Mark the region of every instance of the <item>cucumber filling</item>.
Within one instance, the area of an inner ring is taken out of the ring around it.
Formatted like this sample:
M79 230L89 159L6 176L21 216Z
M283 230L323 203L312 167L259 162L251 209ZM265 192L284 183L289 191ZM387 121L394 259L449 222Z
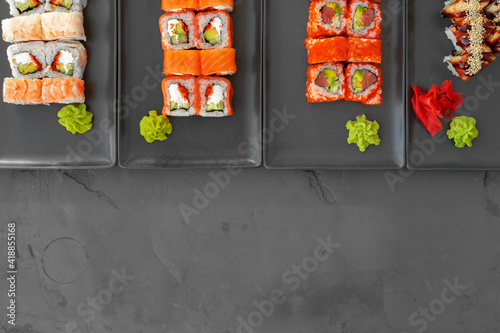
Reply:
M221 39L222 21L220 18L216 17L216 18L212 19L209 24L205 27L204 32L204 38L206 42L211 44L213 46L221 43Z
M51 3L58 6L64 7L69 10L70 10L73 4L73 1L71 0L51 0Z

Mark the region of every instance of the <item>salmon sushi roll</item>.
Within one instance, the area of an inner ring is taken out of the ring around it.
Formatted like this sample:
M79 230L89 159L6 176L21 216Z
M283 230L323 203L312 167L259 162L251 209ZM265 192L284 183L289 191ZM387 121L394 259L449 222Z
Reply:
M163 73L168 76L171 75L201 75L202 70L201 65L201 59L199 50L164 50L164 69Z
M15 78L32 79L43 78L46 67L45 42L36 41L38 42L33 42L14 44L10 45L7 49L7 53L12 72L12 76Z
M469 32L472 28L471 24L463 22L465 24L460 26L454 25L445 29L446 36L450 39L454 46L456 50L461 51L466 51L470 47L471 41L469 37ZM492 34L495 29L495 24L490 20L486 16L482 15L483 21L482 37L485 39Z
M320 38L316 39L312 38L306 38L305 43L307 50L308 56L308 60L309 64L328 63L342 62L347 61L347 56L349 49L349 45L347 37L330 37L328 38Z
M162 0L162 5L161 9L167 12L173 12L185 10L198 10L199 4L199 0Z
M491 19L496 25L500 24L500 0L493 0L489 5L485 7L484 11L489 19Z
M164 79L162 83L162 90L164 98L164 103L163 114L169 116L184 117L193 116L198 113L197 104L198 106L198 92L197 81L194 76L172 76Z
M381 40L376 39L354 38L347 38L348 40L349 47L347 55L347 62L365 62L369 63L382 64L382 45Z
M193 11L186 10L182 11L167 13L161 17L159 22L161 34L162 46L163 50L183 50L195 48L197 43L195 38L196 34L196 17Z
M311 2L309 10L309 20L307 26L308 37L313 38L331 36L337 36L345 34L347 27L348 9L347 0L315 0Z
M63 41L70 40L81 40L86 41L84 26L83 14L80 12L53 12L41 14L41 21L43 33L43 40L49 41L52 40L59 40Z
M211 49L232 48L233 44L233 22L230 15L224 11L213 11L209 12L196 14L197 29L196 33L197 39L197 49Z
M87 5L87 0L46 0L45 9L46 12L58 11L65 12L82 12L83 10Z
M352 63L347 66L345 73L346 79L346 89L345 100L350 101L360 102L366 105L375 105L382 104L382 74L380 69L377 65L362 63Z
M500 53L500 27L497 27L493 33L486 39L486 41L491 48L495 53Z
M233 11L234 7L234 1L232 0L199 0L199 5L198 10L200 11L215 10L220 10L229 12Z
M199 93L199 110L198 115L204 117L221 117L230 116L233 114L232 103L234 92L231 82L224 78L218 78L201 76L197 78Z
M307 72L307 88L306 95L308 103L313 103L330 102L344 99L345 91L345 86L344 65L340 63L328 63L324 64L319 64L310 66Z
M455 24L459 25L463 25L467 23L466 19L468 10L468 0L449 0L445 2L445 6L441 13L443 17L447 17L451 19ZM480 9L483 10L490 2L490 0L478 0L480 5Z
M229 48L224 49L220 49L204 50L200 51L201 53L201 69L202 75L232 75L236 73L237 69L235 60L236 50Z
M469 60L472 56L469 52L465 51L456 51L452 55L445 57L444 62L448 62L448 68L455 76L460 77L463 81L467 81L471 79L475 75L470 75L469 70L470 69ZM480 70L484 69L496 59L496 56L491 48L485 43L481 47L482 55L481 68Z
M73 41L75 42L50 42L45 45L46 61L47 66L45 73L45 77L54 77L69 78L82 79L87 62L87 53L85 47L79 42Z
M346 32L349 37L368 38L380 39L382 17L379 5L367 0L360 1L352 1L349 6L349 10L348 23Z
M38 13L39 14L45 12L44 5L46 0L7 0L9 7L11 16L23 16L30 15Z
M79 79L55 78L43 78L42 95L43 103L46 104L58 103L60 104L85 103L85 95L84 93L85 89L83 80Z
M42 97L42 89L43 81L35 79L25 79L8 78L4 79L3 92L3 101L6 103L24 105L33 105L44 104Z
M19 16L8 19L2 20L2 36L5 41L11 43L16 43L30 41L43 40L43 33L41 19L41 14L32 14L34 15L23 16Z

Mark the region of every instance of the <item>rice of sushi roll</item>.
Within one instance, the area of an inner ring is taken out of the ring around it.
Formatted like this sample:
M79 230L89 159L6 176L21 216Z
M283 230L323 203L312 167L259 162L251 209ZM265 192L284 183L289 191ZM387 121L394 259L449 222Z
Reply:
M442 16L450 18L454 23L458 25L462 25L466 24L465 18L466 19L468 12L468 0L449 0L445 2L445 6L442 12ZM489 4L490 0L478 0L482 11L488 4Z
M232 85L230 81L224 78L220 78L201 76L197 78L199 93L199 108L198 115L204 117L221 117L230 116L234 113L231 104L234 93Z
M484 11L488 17L489 18L496 24L500 24L500 0L493 0L489 5L485 7Z
M232 0L199 0L199 4L198 9L199 11L216 10L220 10L229 12L233 11L234 5L234 1Z
M345 34L347 27L348 9L347 0L319 0L317 1L312 1L309 10L309 20L307 26L308 37L313 38L331 36L339 36Z
M45 73L46 77L74 78L78 79L82 79L87 62L87 53L85 48L80 42L48 42L45 47L47 68Z
M197 112L198 90L196 78L193 76L187 75L185 76L173 76L165 78L162 83L162 88L164 99L164 107L162 113L167 116L184 117L194 116Z
M44 5L46 0L7 0L10 10L10 16L20 16L29 15L37 13L43 13L45 10Z
M327 63L323 64L319 64L310 66L307 72L307 88L306 92L307 100L310 103L330 102L344 99L345 91L345 86L344 65L341 63Z
M493 33L488 37L486 41L491 48L495 53L500 53L500 27L497 27Z
M196 15L197 29L196 35L197 37L197 47L202 50L211 49L215 49L232 48L233 42L233 22L230 15L224 11L212 11L208 12L199 13Z
M36 79L44 77L44 73L46 66L45 46L44 42L29 42L27 43L22 43L10 45L7 49L8 58L12 71L12 75L14 78L31 79Z
M375 105L382 104L382 74L380 68L376 65L364 63L350 63L345 70L346 83L345 85L346 89L345 100L350 101L360 102L366 105Z
M195 48L197 43L195 38L196 28L196 21L194 11L185 10L184 11L172 12L164 14L160 19L159 23L160 27L162 44L163 50L183 50Z
M87 0L46 0L45 7L45 11L48 12L56 11L65 12L82 12L87 5Z
M382 17L380 7L379 5L367 0L362 0L360 1L352 1L349 6L349 12L347 30L347 36L352 37L371 38L380 39Z
M455 76L460 77L463 81L467 81L471 79L474 75L467 74L469 67L469 61L471 54L465 51L457 51L448 56L444 57L444 62L448 63L448 68ZM481 70L488 66L492 62L496 59L496 56L488 45L485 42L482 46L482 55Z
M469 35L469 30L471 30L470 24L460 26L454 25L450 27L445 30L446 35L452 42L456 50L461 51L466 51L470 47L471 43ZM495 29L495 24L491 21L485 16L483 18L483 32L482 36L484 41Z

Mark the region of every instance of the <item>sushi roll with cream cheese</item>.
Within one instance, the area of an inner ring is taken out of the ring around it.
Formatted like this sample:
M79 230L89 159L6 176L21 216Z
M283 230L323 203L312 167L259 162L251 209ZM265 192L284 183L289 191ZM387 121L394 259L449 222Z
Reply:
M47 77L73 78L78 79L82 79L87 62L87 53L83 45L78 42L48 42L45 47L47 68L45 73Z
M184 76L173 76L165 78L162 83L162 88L164 99L164 108L162 113L167 116L186 117L193 116L197 114L198 94L198 90L196 78L193 76L188 75Z
M160 27L162 43L162 48L165 50L183 50L195 48L197 43L196 40L196 27L195 23L196 21L194 12L185 9L184 11L172 12L164 14L160 19L159 23Z
M46 0L45 7L45 11L48 12L56 11L65 12L82 12L87 5L87 0Z
M232 85L228 79L201 76L197 78L199 92L198 107L199 108L198 115L204 117L220 117L231 116L233 113L232 104L232 100L234 93Z
M197 44L197 48L202 50L209 49L213 49L232 48L233 42L233 22L230 15L224 11L213 11L209 12L205 12L196 14L197 30L196 35L198 40Z
M12 76L15 78L30 78L35 79L44 77L44 74L46 66L45 43L43 42L29 42L27 43L22 43L10 45L7 49L7 53L12 72Z
M45 10L44 5L46 0L7 0L10 10L10 16L20 16L29 15L37 13L43 13Z

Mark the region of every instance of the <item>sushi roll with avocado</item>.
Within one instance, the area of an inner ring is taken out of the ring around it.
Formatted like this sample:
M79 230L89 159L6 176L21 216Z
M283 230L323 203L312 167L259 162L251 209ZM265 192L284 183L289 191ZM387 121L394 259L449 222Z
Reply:
M12 71L12 75L14 78L27 79L36 79L44 77L44 72L46 67L45 42L29 42L27 43L23 43L10 45L7 49L8 58Z
M47 67L45 75L52 78L54 77L82 79L87 62L87 53L85 48L80 42L48 42L45 47L46 59Z
M204 117L221 117L230 116L233 114L232 105L232 100L234 93L232 85L228 79L204 76L199 76L197 80L199 96L198 103L199 101L198 111L197 115Z
M195 23L196 21L194 12L187 10L167 13L161 17L159 22L162 42L162 46L164 50L184 50L191 49L196 47L196 41L195 34L196 30Z
M348 9L347 0L319 0L317 1L312 1L309 10L309 20L307 26L308 37L312 38L343 35L346 31L347 27Z
M70 12L82 12L87 5L87 0L46 0L45 9L46 12L57 11Z
M163 80L162 84L162 88L164 99L164 108L162 113L167 116L186 117L197 115L198 94L198 90L196 78L194 76L186 75L184 76L171 76Z
M323 64L319 64L310 66L307 72L307 88L306 92L307 100L310 103L330 102L344 99L345 91L345 86L344 65L340 63L327 63Z
M230 15L224 11L212 11L210 12L204 12L196 14L197 36L197 48L202 50L211 49L215 49L232 48L233 42L233 22Z
M347 28L347 36L351 37L380 39L382 17L379 4L366 0L360 1L353 1L349 4L349 8Z
M382 104L382 73L379 67L373 64L361 63L352 63L347 66L345 73L346 79L346 91L345 100L350 101L360 102L366 105L377 105Z
M46 0L7 0L10 10L10 15L15 16L21 16L30 15L36 13L42 13L45 11L44 6Z
M464 51L457 51L448 56L444 58L444 62L448 63L448 68L455 76L460 77L463 81L467 81L473 78L477 73L471 75L470 71L471 69L469 60L472 56L470 52ZM491 48L485 43L481 46L482 58L481 63L479 67L474 70L478 72L486 67L496 59L496 56Z

